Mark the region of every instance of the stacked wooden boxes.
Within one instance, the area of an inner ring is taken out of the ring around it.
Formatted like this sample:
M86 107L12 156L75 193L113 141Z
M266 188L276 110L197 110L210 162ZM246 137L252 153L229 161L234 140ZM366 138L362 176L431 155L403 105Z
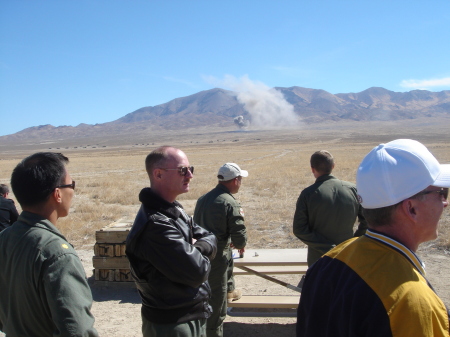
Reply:
M96 232L96 242L94 246L94 251L93 264L95 281L116 282L132 282L128 258L126 257L125 250L126 246L125 244L126 238L131 228L132 224L131 222L122 222L109 225Z

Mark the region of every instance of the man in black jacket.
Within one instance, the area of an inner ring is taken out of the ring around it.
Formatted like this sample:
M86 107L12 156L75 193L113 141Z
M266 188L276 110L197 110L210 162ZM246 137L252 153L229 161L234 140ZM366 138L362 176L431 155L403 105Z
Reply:
M8 186L4 184L0 184L0 232L14 223L17 219L19 215L14 203L13 199L8 199L9 190Z
M194 168L190 166L187 156L180 150L166 145L155 150L148 155L145 162L150 181L151 188L144 188L138 196L142 204L126 242L126 253L129 259L132 274L142 299L142 328L143 336L172 336L201 337L205 336L206 319L211 315L211 308L208 302L212 292L207 281L211 267L210 260L214 258L217 251L217 239L212 233L196 225L176 200L177 196L188 191Z

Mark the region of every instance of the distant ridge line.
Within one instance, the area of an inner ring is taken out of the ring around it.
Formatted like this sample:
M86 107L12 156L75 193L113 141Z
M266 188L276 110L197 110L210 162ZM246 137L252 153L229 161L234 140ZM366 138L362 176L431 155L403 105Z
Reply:
M82 138L114 134L122 135L168 129L173 130L178 130L211 126L232 126L234 118L241 115L250 119L249 114L238 100L233 92L219 88L209 89L186 97L176 98L166 103L155 106L143 107L127 114L116 120L105 123L92 125L83 123L76 126L54 126L50 124L30 127L11 135L1 136L0 140L5 141L43 139L63 139ZM350 120L357 121L377 121L411 119L423 117L450 117L450 90L435 92L424 90L414 90L407 92L395 92L379 87L373 87L357 93L346 93L332 94L324 90L294 86L289 88L279 87L274 88L283 94L286 101L293 105L295 113L303 124L309 124L330 121Z

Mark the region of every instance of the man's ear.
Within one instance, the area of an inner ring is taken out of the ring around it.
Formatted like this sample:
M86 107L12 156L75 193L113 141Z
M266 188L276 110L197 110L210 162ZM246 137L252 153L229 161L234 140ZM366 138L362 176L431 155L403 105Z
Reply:
M159 178L160 180L162 176L162 172L161 171L163 170L158 169L154 169L153 172L153 176L154 178L159 180Z
M51 197L58 203L61 203L62 198L61 191L59 188L55 188L55 189L52 193Z
M408 200L404 200L401 205L403 212L410 220L415 221L416 221L417 217L417 207L415 201L414 203L414 199L406 199Z

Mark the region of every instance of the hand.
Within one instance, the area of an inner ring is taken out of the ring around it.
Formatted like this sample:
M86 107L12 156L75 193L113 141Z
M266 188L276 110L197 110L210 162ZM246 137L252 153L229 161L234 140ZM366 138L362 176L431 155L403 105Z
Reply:
M245 248L241 248L243 249L238 249L238 251L240 255L244 253L245 252Z

